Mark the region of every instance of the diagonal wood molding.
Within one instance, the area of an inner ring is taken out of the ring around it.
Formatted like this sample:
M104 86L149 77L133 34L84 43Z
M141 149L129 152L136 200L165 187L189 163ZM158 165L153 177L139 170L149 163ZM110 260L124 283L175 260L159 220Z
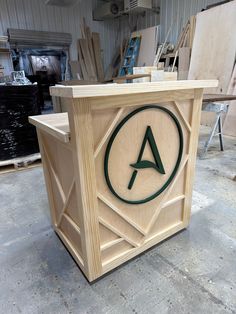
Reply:
M56 224L57 227L59 227L63 216L63 213L64 215L66 211L71 197L73 189L75 185L75 180L74 177L70 187L69 191L66 197L65 201L63 205L63 208L61 212L58 220Z
M173 200L168 200L168 198L182 172L184 169L189 159L189 155L186 155L186 156L174 179L170 185L169 188L166 193L159 205L154 214L146 230L146 232L145 241L148 236L153 226L158 218L158 217L160 213L163 208L168 206L167 204L171 202L173 202ZM175 201L177 201L179 200L178 196L176 199L175 197Z
M181 107L179 103L180 102L175 101L173 102L178 112L179 113L182 120L185 125L185 126L190 133L191 131L192 130L190 125L188 121L186 119L181 109L179 108Z
M134 242L134 241L127 237L127 235L122 232L115 227L108 223L101 217L99 217L99 222L108 229L126 241L134 247L138 247L139 245L139 243Z
M124 108L120 108L115 116L115 117L111 123L109 127L104 135L101 139L95 150L94 154L94 158L96 158L101 150L103 146L113 130L120 118L124 110Z
M48 151L45 143L43 141L42 145L44 149L45 155L46 158L45 158L48 165L49 170L50 169L57 186L58 190L59 193L62 199L63 203L65 203L66 197L63 189L57 174L52 163L48 153Z
M135 222L126 215L120 211L117 207L104 197L102 194L98 193L97 195L100 200L116 213L127 223L132 227L142 234L142 235L146 235L145 229L144 231L136 222Z

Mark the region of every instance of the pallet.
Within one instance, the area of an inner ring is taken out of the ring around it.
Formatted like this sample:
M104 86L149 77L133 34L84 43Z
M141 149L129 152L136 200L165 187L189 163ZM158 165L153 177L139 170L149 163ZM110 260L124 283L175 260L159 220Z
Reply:
M29 155L25 157L21 157L3 161L0 161L0 174L8 173L10 172L24 170L31 168L36 167L41 165L41 157L40 153L36 153L36 154Z

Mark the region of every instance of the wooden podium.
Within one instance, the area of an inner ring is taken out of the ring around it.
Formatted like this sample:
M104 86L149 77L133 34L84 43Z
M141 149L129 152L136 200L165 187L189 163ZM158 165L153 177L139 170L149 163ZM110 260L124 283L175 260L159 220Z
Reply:
M36 126L39 140L50 207L53 227L88 279L92 281L121 264L189 225L194 173L201 111L203 88L216 87L218 81L180 81L147 83L52 87L51 96L61 97L67 112L63 113L29 117L30 122Z

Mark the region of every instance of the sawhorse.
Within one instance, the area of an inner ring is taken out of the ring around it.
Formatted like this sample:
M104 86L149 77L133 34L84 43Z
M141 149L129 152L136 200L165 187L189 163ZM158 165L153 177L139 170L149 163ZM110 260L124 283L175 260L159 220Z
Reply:
M222 115L223 113L227 113L229 104L227 104L216 102L214 102L204 103L202 109L203 111L214 112L216 113L216 119L211 131L210 135L206 142L205 142L203 154L204 155L206 154L209 147L214 136L217 135L219 136L220 146L221 151L225 150L224 149L223 135L222 128ZM217 126L218 127L218 131L216 134Z

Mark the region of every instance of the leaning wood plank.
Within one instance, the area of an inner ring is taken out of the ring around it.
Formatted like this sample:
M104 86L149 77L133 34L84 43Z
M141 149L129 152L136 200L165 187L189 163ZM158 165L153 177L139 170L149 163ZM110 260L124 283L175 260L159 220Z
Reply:
M222 5L221 5L197 14L196 19L196 25L189 71L188 79L219 79L219 86L216 88L203 91L206 93L227 93L232 73L235 60L236 42L236 32L234 31L236 18L236 0Z
M188 75L190 60L190 48L188 47L182 47L180 48L179 49L179 55L178 72L178 79L181 80L187 79Z
M189 37L189 41L188 45L191 49L193 45L193 41L195 32L196 22L196 18L195 16L191 16L190 19L190 26L189 35L190 33Z
M95 57L96 66L98 78L99 81L102 82L104 81L104 73L102 61L101 54L100 38L99 33L92 32L92 38L93 46Z
M206 89L204 93L211 93L226 94L228 89L233 69L235 59L236 43L236 32L231 30L235 29L236 1L232 1L197 14L196 19L196 26L191 57L188 79L218 79L219 83L218 87L213 89ZM201 120L201 124L212 126L215 120L215 114L208 112L202 112Z
M78 39L77 45L78 53L78 57L81 69L81 70L83 77L84 80L89 80L89 76L86 69L82 54L82 50L81 49L79 40Z
M92 38L90 29L87 25L86 30L86 38L88 42L89 53L90 53L93 69L94 69L96 77L96 81L98 79L96 66L95 55L94 51L93 46Z
M83 57L83 58L88 75L90 80L95 80L96 82L96 76L95 71L93 67L91 57L89 51L88 45L88 41L85 39L79 39L79 42L81 49Z
M185 90L191 88L202 88L217 87L219 81L215 80L186 80L184 81L170 81L152 82L144 83L122 84L103 84L84 86L56 86L50 88L50 92L51 96L69 97L76 98L80 98L100 96L110 96L130 94L140 94L152 92L170 91L181 90Z

